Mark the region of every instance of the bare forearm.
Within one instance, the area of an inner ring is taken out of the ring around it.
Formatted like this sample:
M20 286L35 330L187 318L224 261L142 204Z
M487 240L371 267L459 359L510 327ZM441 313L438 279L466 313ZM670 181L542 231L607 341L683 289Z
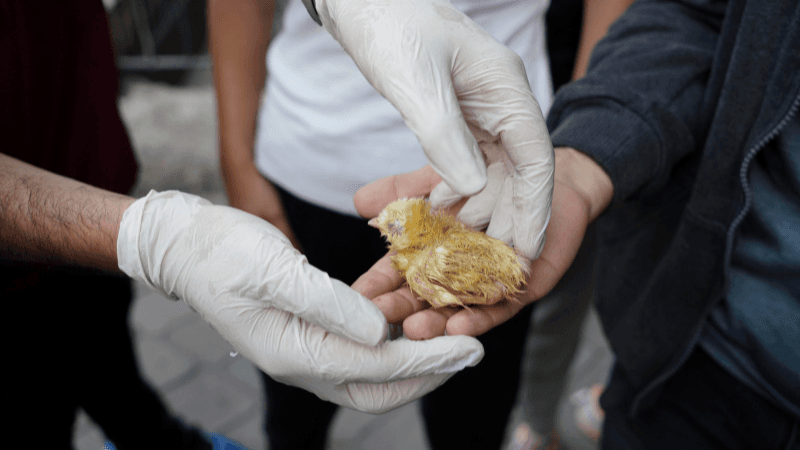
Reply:
M0 153L0 257L36 262L63 263L107 270L118 271L116 245L120 221L125 210L134 200L129 197L102 190L37 168Z
M573 74L573 80L579 79L585 75L588 67L590 56L596 44L607 32L612 23L635 1L633 0L584 0L584 10L583 23L580 41Z
M259 102L266 75L266 56L275 8L274 0L209 0L209 37L218 112L220 148L220 155L224 176L227 169L252 162L252 152Z

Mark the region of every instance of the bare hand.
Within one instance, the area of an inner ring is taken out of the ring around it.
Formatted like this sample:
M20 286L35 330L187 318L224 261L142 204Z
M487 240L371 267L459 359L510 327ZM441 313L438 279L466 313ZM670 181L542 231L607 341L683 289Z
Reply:
M412 339L427 339L445 334L478 336L513 317L526 305L541 298L554 287L570 266L579 248L588 224L609 204L613 190L610 180L600 167L585 155L570 149L559 149L556 153L556 168L551 217L546 233L546 242L540 257L531 264L531 271L526 290L516 299L507 299L490 306L474 306L467 309L458 307L430 308L427 302L417 299L392 267L388 255L380 260L352 286L374 301L390 323L402 324L405 335ZM414 172L381 179L359 190L355 198L356 209L365 217L375 217L388 203L399 198L427 195L440 179L429 166Z

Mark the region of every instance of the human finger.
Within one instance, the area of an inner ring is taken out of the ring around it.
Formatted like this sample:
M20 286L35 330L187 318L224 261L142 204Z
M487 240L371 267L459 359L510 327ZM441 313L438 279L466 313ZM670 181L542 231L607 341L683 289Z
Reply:
M470 310L459 311L452 315L447 322L446 327L446 331L447 335L460 335L479 336L510 319L516 315L527 303L510 300L504 300L492 305L475 307Z
M354 341L368 345L376 345L384 339L388 328L388 324L379 309L367 298L340 281L310 265L304 257L295 256L274 259L278 263L272 264L265 277L269 287L278 286L272 295L262 298L263 303L294 314L335 334ZM288 252L297 252L292 248L273 248L273 253ZM255 252L262 249L256 246ZM244 256L249 253L241 252Z
M308 340L303 344L308 353L302 357L310 372L316 371L315 375L319 380L332 383L336 385L351 382L384 383L435 374L454 373L478 363L483 356L484 350L479 341L470 336L444 336L424 341L415 341L407 339L388 340L375 347L370 347L353 343L337 337L330 336L318 329L308 329Z
M371 218L378 216L385 206L398 199L405 198L423 197L428 195L442 179L429 164L422 168L411 172L382 178L360 188L354 195L354 203L357 211L362 217Z
M383 294L373 299L373 303L380 309L386 319L390 323L399 323L403 321L411 315L430 307L426 301L420 299L412 292L410 288L406 285L394 291Z
M462 199L462 195L456 192L445 183L443 182L439 182L430 193L429 199L433 208L438 209L448 208Z
M516 248L515 233L514 229L515 225L515 212L513 201L513 177L506 177L503 181L500 191L494 205L490 222L486 230L486 234L494 238L502 241Z
M374 264L368 271L363 274L352 284L352 288L363 295L368 299L373 300L382 294L391 292L398 288L403 282L402 276L393 268L389 252Z
M545 231L549 222L555 169L555 158L553 148L543 123L540 127L533 126L539 121L532 119L527 121L531 128L518 127L504 131L500 134L514 168L513 185L513 214L514 219L513 238L515 248L528 258L533 259L539 256L544 246Z
M459 311L460 307L441 307L439 308L432 308L423 310L410 316L403 321L403 327L404 333L409 339L416 340L425 340L445 335L447 323L450 318Z
M502 192L506 177L505 163L501 160L490 165L487 170L488 178L487 184L483 191L467 200L463 207L458 214L457 218L466 225L473 229L480 230L486 229L493 217L493 213L498 202L502 200ZM509 242L496 236L492 236L509 243Z
M349 383L333 387L336 396L328 399L338 404L357 410L373 414L383 414L408 403L418 399L440 386L456 373L447 373L430 375L387 383Z

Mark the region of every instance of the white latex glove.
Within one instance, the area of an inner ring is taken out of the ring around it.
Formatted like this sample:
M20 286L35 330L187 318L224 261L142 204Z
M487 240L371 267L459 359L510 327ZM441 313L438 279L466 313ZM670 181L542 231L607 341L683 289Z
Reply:
M477 364L483 356L483 348L477 340L459 335L425 341L385 341L387 323L378 308L354 290L308 264L306 260L273 225L255 216L230 207L213 205L198 197L173 191L161 193L152 192L135 202L124 212L117 243L119 268L133 278L142 281L173 299L182 299L199 313L240 353L277 380L309 390L324 399L345 406L372 413L384 412L409 402L436 388L461 369Z
M479 229L491 221L487 233L512 245L530 260L539 256L544 243L544 232L549 219L554 173L554 154L542 113L530 89L522 61L515 53L494 39L446 0L316 0L316 7L323 25L352 58L369 82L400 111L407 125L416 135L433 167L447 185L439 188L432 198L435 207L483 191L470 202L461 218ZM488 187L485 159L499 166L489 170Z

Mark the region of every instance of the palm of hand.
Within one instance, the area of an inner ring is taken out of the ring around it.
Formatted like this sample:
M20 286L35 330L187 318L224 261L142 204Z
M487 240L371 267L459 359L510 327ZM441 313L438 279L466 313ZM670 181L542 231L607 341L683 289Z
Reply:
M553 193L552 212L546 234L546 241L540 257L532 263L526 289L516 301L504 300L488 306L474 306L467 310L457 307L430 308L427 302L418 300L407 286L399 287L402 280L397 271L392 268L388 255L375 264L368 273L358 279L353 286L372 300L381 310L390 323L402 323L404 332L410 339L427 339L446 334L478 336L513 317L525 306L542 297L553 288L569 267L578 250L591 217L588 203L578 190L568 183L556 180ZM418 196L426 193L412 190L401 192L397 180L393 180L395 187L388 195L405 196ZM420 184L417 178L415 185L423 187L432 185L431 176L436 177L429 170ZM360 199L372 201L376 199Z

